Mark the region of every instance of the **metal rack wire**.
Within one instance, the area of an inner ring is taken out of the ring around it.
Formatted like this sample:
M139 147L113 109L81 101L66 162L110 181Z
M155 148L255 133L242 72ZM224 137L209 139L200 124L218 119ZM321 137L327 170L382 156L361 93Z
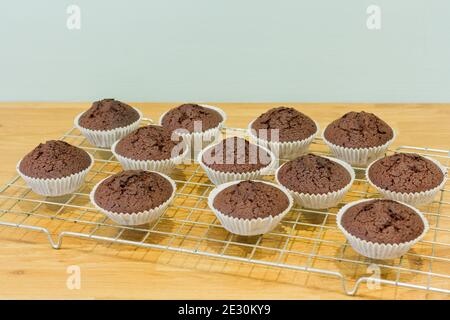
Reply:
M364 178L364 168L355 168L357 177L351 189L338 207L325 210L313 210L295 207L272 232L263 236L245 237L234 235L226 231L207 206L207 196L214 187L200 167L195 163L179 165L172 176L177 183L176 196L172 204L158 220L150 225L138 226L120 226L95 210L89 202L89 192L98 181L122 169L109 150L92 147L74 127L60 139L87 150L95 157L95 164L88 176L85 184L78 192L62 197L44 197L34 194L17 175L0 190L0 225L45 233L54 249L60 248L65 237L72 237L196 254L256 264L290 269L319 274L340 279L343 291L350 295L356 294L361 284L375 279L367 274L367 268L375 263L382 270L378 283L438 293L450 294L450 190L447 184L432 204L420 208L430 222L430 230L424 239L401 258L387 261L375 261L361 256L353 251L337 228L335 222L337 211L346 203L363 198L379 197ZM435 158L448 168L450 157L450 151L404 146L395 151L420 153ZM319 137L312 144L310 150L317 154L328 154L328 149ZM245 135L244 129L230 129L236 135ZM273 179L268 175L267 180Z

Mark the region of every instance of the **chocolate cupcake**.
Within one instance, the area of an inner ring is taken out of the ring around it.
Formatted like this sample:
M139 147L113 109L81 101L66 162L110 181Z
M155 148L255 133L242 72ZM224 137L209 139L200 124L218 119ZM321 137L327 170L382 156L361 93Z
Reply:
M343 161L336 159L308 154L285 163L277 171L275 175L276 181L287 189L291 194L298 205L309 208L320 209L332 207L338 204L345 194L350 188L355 178L354 170L348 164Z
M370 184L374 187L385 197L389 199L400 201L413 205L422 205L432 202L437 193L443 188L446 182L447 174L446 169L435 160L415 154L403 153L398 153L393 155L382 158L372 163L366 170L366 177Z
M268 148L279 158L290 159L305 153L319 130L318 124L307 116L293 108L281 107L270 109L270 110L262 114L249 124L248 130L249 134L258 144Z
M274 155L268 150L260 146L255 145L242 138L236 137L231 137L216 144L208 147L198 154L198 161L207 174L210 180L216 185L230 181L241 180L247 180L256 179L265 174L269 173L273 166L275 159Z
M172 172L176 164L179 164L186 155L188 150L183 140L179 141L174 141L170 130L161 126L154 125L150 125L137 129L120 140L114 143L111 149L113 153L125 170L134 169L138 169L162 172L168 174Z
M151 222L155 220L161 216L174 197L176 189L176 185L174 181L165 175L160 173L142 170L126 170L109 177L99 182L93 189L90 195L91 201L97 209L114 221L123 225L139 225Z
M43 144L41 143L23 158L17 165L17 171L27 184L35 193L46 196L58 196L68 194L77 190L83 183L86 175L94 162L93 157L85 151L77 147L71 145L63 141L55 140L50 140Z
M323 140L330 148L334 156L347 162L353 165L364 166L383 155L395 137L395 133L389 125L372 113L363 112L351 112L347 113L327 126L323 133Z
M201 150L219 137L221 129L226 119L226 115L224 111L214 106L194 104L183 104L164 113L160 119L160 124L182 138L191 151L191 156L195 157Z
M75 118L74 123L75 125L91 144L100 147L109 148L113 143L139 127L142 116L140 111L120 101L113 99L104 99L99 101L95 101L88 110L80 114Z
M384 199L366 199L347 204L341 209L337 216L337 224L340 230L343 232L353 249L364 256L375 259L390 259L399 257L404 254L425 235L428 229L428 223L424 216L416 209L408 205L395 201Z
M248 236L262 234L269 232L276 226L292 207L293 202L292 198L285 189L272 183L257 181L245 180L243 181L234 181L223 184L211 191L208 200L208 204L221 222L225 229L235 234Z

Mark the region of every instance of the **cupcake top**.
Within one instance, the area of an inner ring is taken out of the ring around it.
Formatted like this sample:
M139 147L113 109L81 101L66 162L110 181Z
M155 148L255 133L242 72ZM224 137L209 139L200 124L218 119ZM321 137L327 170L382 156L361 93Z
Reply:
M106 210L117 213L137 213L156 208L168 200L171 196L174 190L170 182L164 177L158 173L141 170L127 170L116 174L108 178L98 185L94 195L94 199L97 205Z
M262 182L252 181L242 181L226 188L218 193L214 199L213 206L222 213L235 218L250 219L265 218L271 216L275 216L281 213L289 207L289 199L282 191L275 187Z
M351 112L347 113L327 126L324 132L324 137L330 142L339 146L351 148L366 148L380 146L392 139L394 134L392 128L382 120L372 113L362 112Z
M120 101L113 99L104 99L99 101L95 101L89 109L80 116L79 121L79 125L84 128L94 130L110 130L122 127L125 127L137 121L140 116L136 110L130 106Z
M350 183L351 177L348 171L341 165L326 158L311 154L307 154L285 163L278 171L277 179L282 185L291 190L299 193L312 194L323 194L340 190Z
M206 149L202 157L202 162L207 166L214 170L224 172L230 172L239 173L256 171L268 166L272 160L270 154L256 145L255 145L240 137L232 137L223 140L219 143Z
M256 131L255 133L259 138L270 141L278 139L279 142L299 141L307 138L314 134L317 130L317 126L311 118L293 108L290 108L281 106L281 107L271 109L261 115L253 121L251 128ZM273 134L272 130L275 130L278 129L278 133Z
M377 186L383 189L395 192L410 193L420 192L430 190L440 185L444 179L444 175L441 169L433 162L428 159L416 154L398 153L393 155L382 158L373 163L370 167L368 173L369 179Z
M173 148L182 142L173 141L171 138L171 131L161 126L153 125L149 125L144 127L139 128L120 140L116 145L115 150L118 154L131 159L138 160L163 160L172 158L174 156L178 156L179 152L172 155L172 152L177 152Z
M171 131L178 129L184 129L190 132L199 131L204 131L216 127L224 120L220 113L215 110L195 104L184 104L168 111L163 117L160 124Z
M50 140L43 144L41 143L29 153L21 160L19 168L20 172L30 177L45 179L53 179L65 177L78 173L88 168L91 164L92 160L87 152L77 147L71 145L63 141L57 140Z
M380 199L360 203L351 207L344 212L341 219L341 223L344 229L349 233L361 239L375 243L394 244L402 243L412 241L421 235L425 227L421 218L413 209L398 202L390 200Z

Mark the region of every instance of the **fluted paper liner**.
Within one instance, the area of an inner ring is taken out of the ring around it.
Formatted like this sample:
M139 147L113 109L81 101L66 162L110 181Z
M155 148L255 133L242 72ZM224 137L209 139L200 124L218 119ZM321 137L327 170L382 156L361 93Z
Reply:
M270 156L271 160L269 164L261 169L249 172L236 173L232 172L224 172L215 170L206 165L203 161L203 156L204 152L210 148L214 148L217 144L214 144L202 150L198 155L197 160L200 165L206 173L211 182L212 182L216 185L219 185L228 182L239 180L251 180L258 179L264 175L268 175L271 174L276 164L276 159L273 153L266 148L260 146L256 146L267 152Z
M59 178L38 178L30 177L26 175L20 171L20 164L22 160L19 161L16 166L16 169L19 174L25 181L28 186L36 193L40 195L47 196L60 196L72 193L79 189L84 182L85 178L87 174L94 165L94 159L92 155L88 153L91 160L90 165L85 169L79 172L65 177Z
M219 123L218 126L201 132L181 133L174 133L181 137L188 147L192 158L195 159L198 154L201 150L195 150L196 152L194 155L194 146L202 145L201 149L216 141L220 137L220 132L224 124L227 119L226 113L221 109L217 107L203 104L199 104L200 106L211 109L218 112L222 117L222 122ZM162 120L168 111L161 115L160 119L159 124L162 125Z
M139 115L139 119L131 124L130 125L109 130L94 130L85 128L80 125L79 122L80 117L82 116L84 112L77 115L74 121L74 125L89 142L91 144L97 147L106 148L110 148L113 144L113 143L127 135L139 127L141 121L143 116L140 110L133 107L133 109L137 111Z
M124 213L112 212L104 209L98 205L95 201L95 192L99 185L105 180L110 177L105 178L95 185L90 194L90 198L91 202L97 210L109 217L113 221L121 225L141 225L152 222L159 218L163 214L165 210L170 204L173 200L176 194L176 184L171 178L166 175L159 172L154 172L160 175L167 179L170 183L173 189L171 197L166 201L157 207L145 211L134 213Z
M258 181L274 187L280 190L288 197L289 205L284 211L274 216L270 216L265 218L250 219L236 218L222 213L213 206L214 200L218 193L228 187L240 182L242 181L232 181L218 186L210 192L208 199L208 205L215 214L225 229L230 232L238 235L249 236L264 234L269 232L274 229L291 209L293 205L293 200L291 196L284 187L264 181Z
M374 259L392 259L397 258L403 255L414 245L423 238L429 229L429 225L427 220L419 210L407 204L402 203L416 212L422 220L424 225L424 231L415 239L407 242L396 244L392 244L376 243L358 238L346 231L341 222L343 214L351 207L357 204L374 200L375 199L365 199L349 203L341 208L337 215L336 220L337 225L346 238L353 249L360 254L366 257Z
M138 160L129 158L121 155L117 153L115 149L120 140L118 140L112 145L111 150L113 154L120 163L124 170L138 170L138 169L150 171L155 171L160 172L166 174L170 174L178 163L179 165L187 155L189 151L186 145L183 146L184 150L183 150L182 154L172 158L161 160Z
M332 143L326 139L324 133L326 129L322 132L322 138L325 143L330 149L334 157L343 160L352 165L364 167L373 161L383 156L386 152L388 148L395 139L396 137L396 133L393 129L393 137L383 145L374 147L364 148L352 148L339 146Z
M348 184L339 190L323 194L313 194L301 193L291 190L285 186L284 186L290 193L294 199L296 203L301 206L306 208L317 209L323 209L332 207L336 206L350 189L354 181L355 177L355 173L353 169L349 164L344 161L330 157L324 157L340 165L346 169L350 175L351 180ZM275 179L278 184L283 185L279 180L278 177L279 170L283 167L284 164L278 168L275 174Z
M373 161L367 168L365 173L368 183L373 187L385 198L402 202L409 204L413 206L418 206L428 204L432 202L435 197L444 187L446 183L448 177L448 173L446 169L439 162L434 159L428 157L422 156L431 161L439 167L443 174L443 181L436 187L432 189L424 191L411 193L405 193L390 191L386 189L379 187L372 182L369 177L369 169L377 160Z
M259 138L254 132L255 131L252 127L254 120L249 123L247 130L248 134L251 138L257 145L262 146L268 149L274 153L277 158L282 159L293 159L307 152L310 145L320 130L319 124L313 120L315 124L317 129L315 133L308 137L302 140L295 141L281 142L276 142L263 139Z

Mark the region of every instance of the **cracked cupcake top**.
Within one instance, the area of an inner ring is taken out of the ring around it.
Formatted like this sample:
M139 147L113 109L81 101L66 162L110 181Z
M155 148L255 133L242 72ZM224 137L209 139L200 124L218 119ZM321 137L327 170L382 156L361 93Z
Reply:
M276 108L271 109L259 116L252 124L251 128L255 130L255 134L262 139L271 141L276 139L276 134L274 137L271 130L278 129L278 142L298 141L303 140L311 136L317 131L317 127L313 120L304 114L295 109L281 106Z
M269 216L275 216L281 213L289 207L289 199L281 190L265 183L253 181L243 181L226 188L218 193L214 199L213 206L222 213L235 218L250 219L265 218Z
M73 174L78 173L88 168L91 163L91 159L86 151L59 140L50 140L43 144L41 143L23 158L20 163L19 170L27 176L35 178L50 179L60 178L69 176Z
M220 114L220 113L210 108L204 107L197 104L184 104L168 111L161 120L161 125L170 130L171 131L178 129L184 129L190 132L198 131L202 132L216 127L224 120ZM201 125L201 127L197 129L196 125Z
M393 138L393 131L391 127L382 120L372 113L362 112L350 112L329 124L324 131L324 135L327 140L332 143L339 146L351 148L366 148L380 146L384 144Z
M271 161L271 157L266 151L242 138L238 137L232 137L223 140L219 143L210 147L203 153L202 162L207 166L216 171L240 173L245 172L251 172L256 171L268 166Z
M89 109L81 115L78 122L81 127L93 130L110 130L122 127L125 127L137 121L140 117L138 112L130 106L120 101L113 99L104 99L99 101L95 101Z
M299 193L312 194L323 194L339 190L351 182L351 177L349 173L344 167L337 163L326 158L311 154L307 154L290 161L286 163L279 169L277 177L279 182L288 189Z
M421 235L424 229L424 224L420 216L412 209L400 203L390 200L372 200L374 201L362 202L351 207L342 215L341 223L344 229L349 233L361 239L375 243L380 243L391 244L408 242L415 239Z
M131 159L138 160L162 160L169 159L182 153L181 148L174 149L180 142L173 141L171 137L171 131L161 126L153 125L142 127L134 131L119 141L116 146L115 150L118 154Z
M408 193L420 192L430 190L442 183L444 176L439 167L434 163L428 159L416 154L398 153L378 160L371 165L368 174L370 180L377 186L383 189L395 192Z
M117 213L136 213L141 212L155 208L167 201L171 197L173 190L171 183L164 177L158 173L141 170L126 170L109 177L100 184L95 191L94 198L97 205L106 210Z

